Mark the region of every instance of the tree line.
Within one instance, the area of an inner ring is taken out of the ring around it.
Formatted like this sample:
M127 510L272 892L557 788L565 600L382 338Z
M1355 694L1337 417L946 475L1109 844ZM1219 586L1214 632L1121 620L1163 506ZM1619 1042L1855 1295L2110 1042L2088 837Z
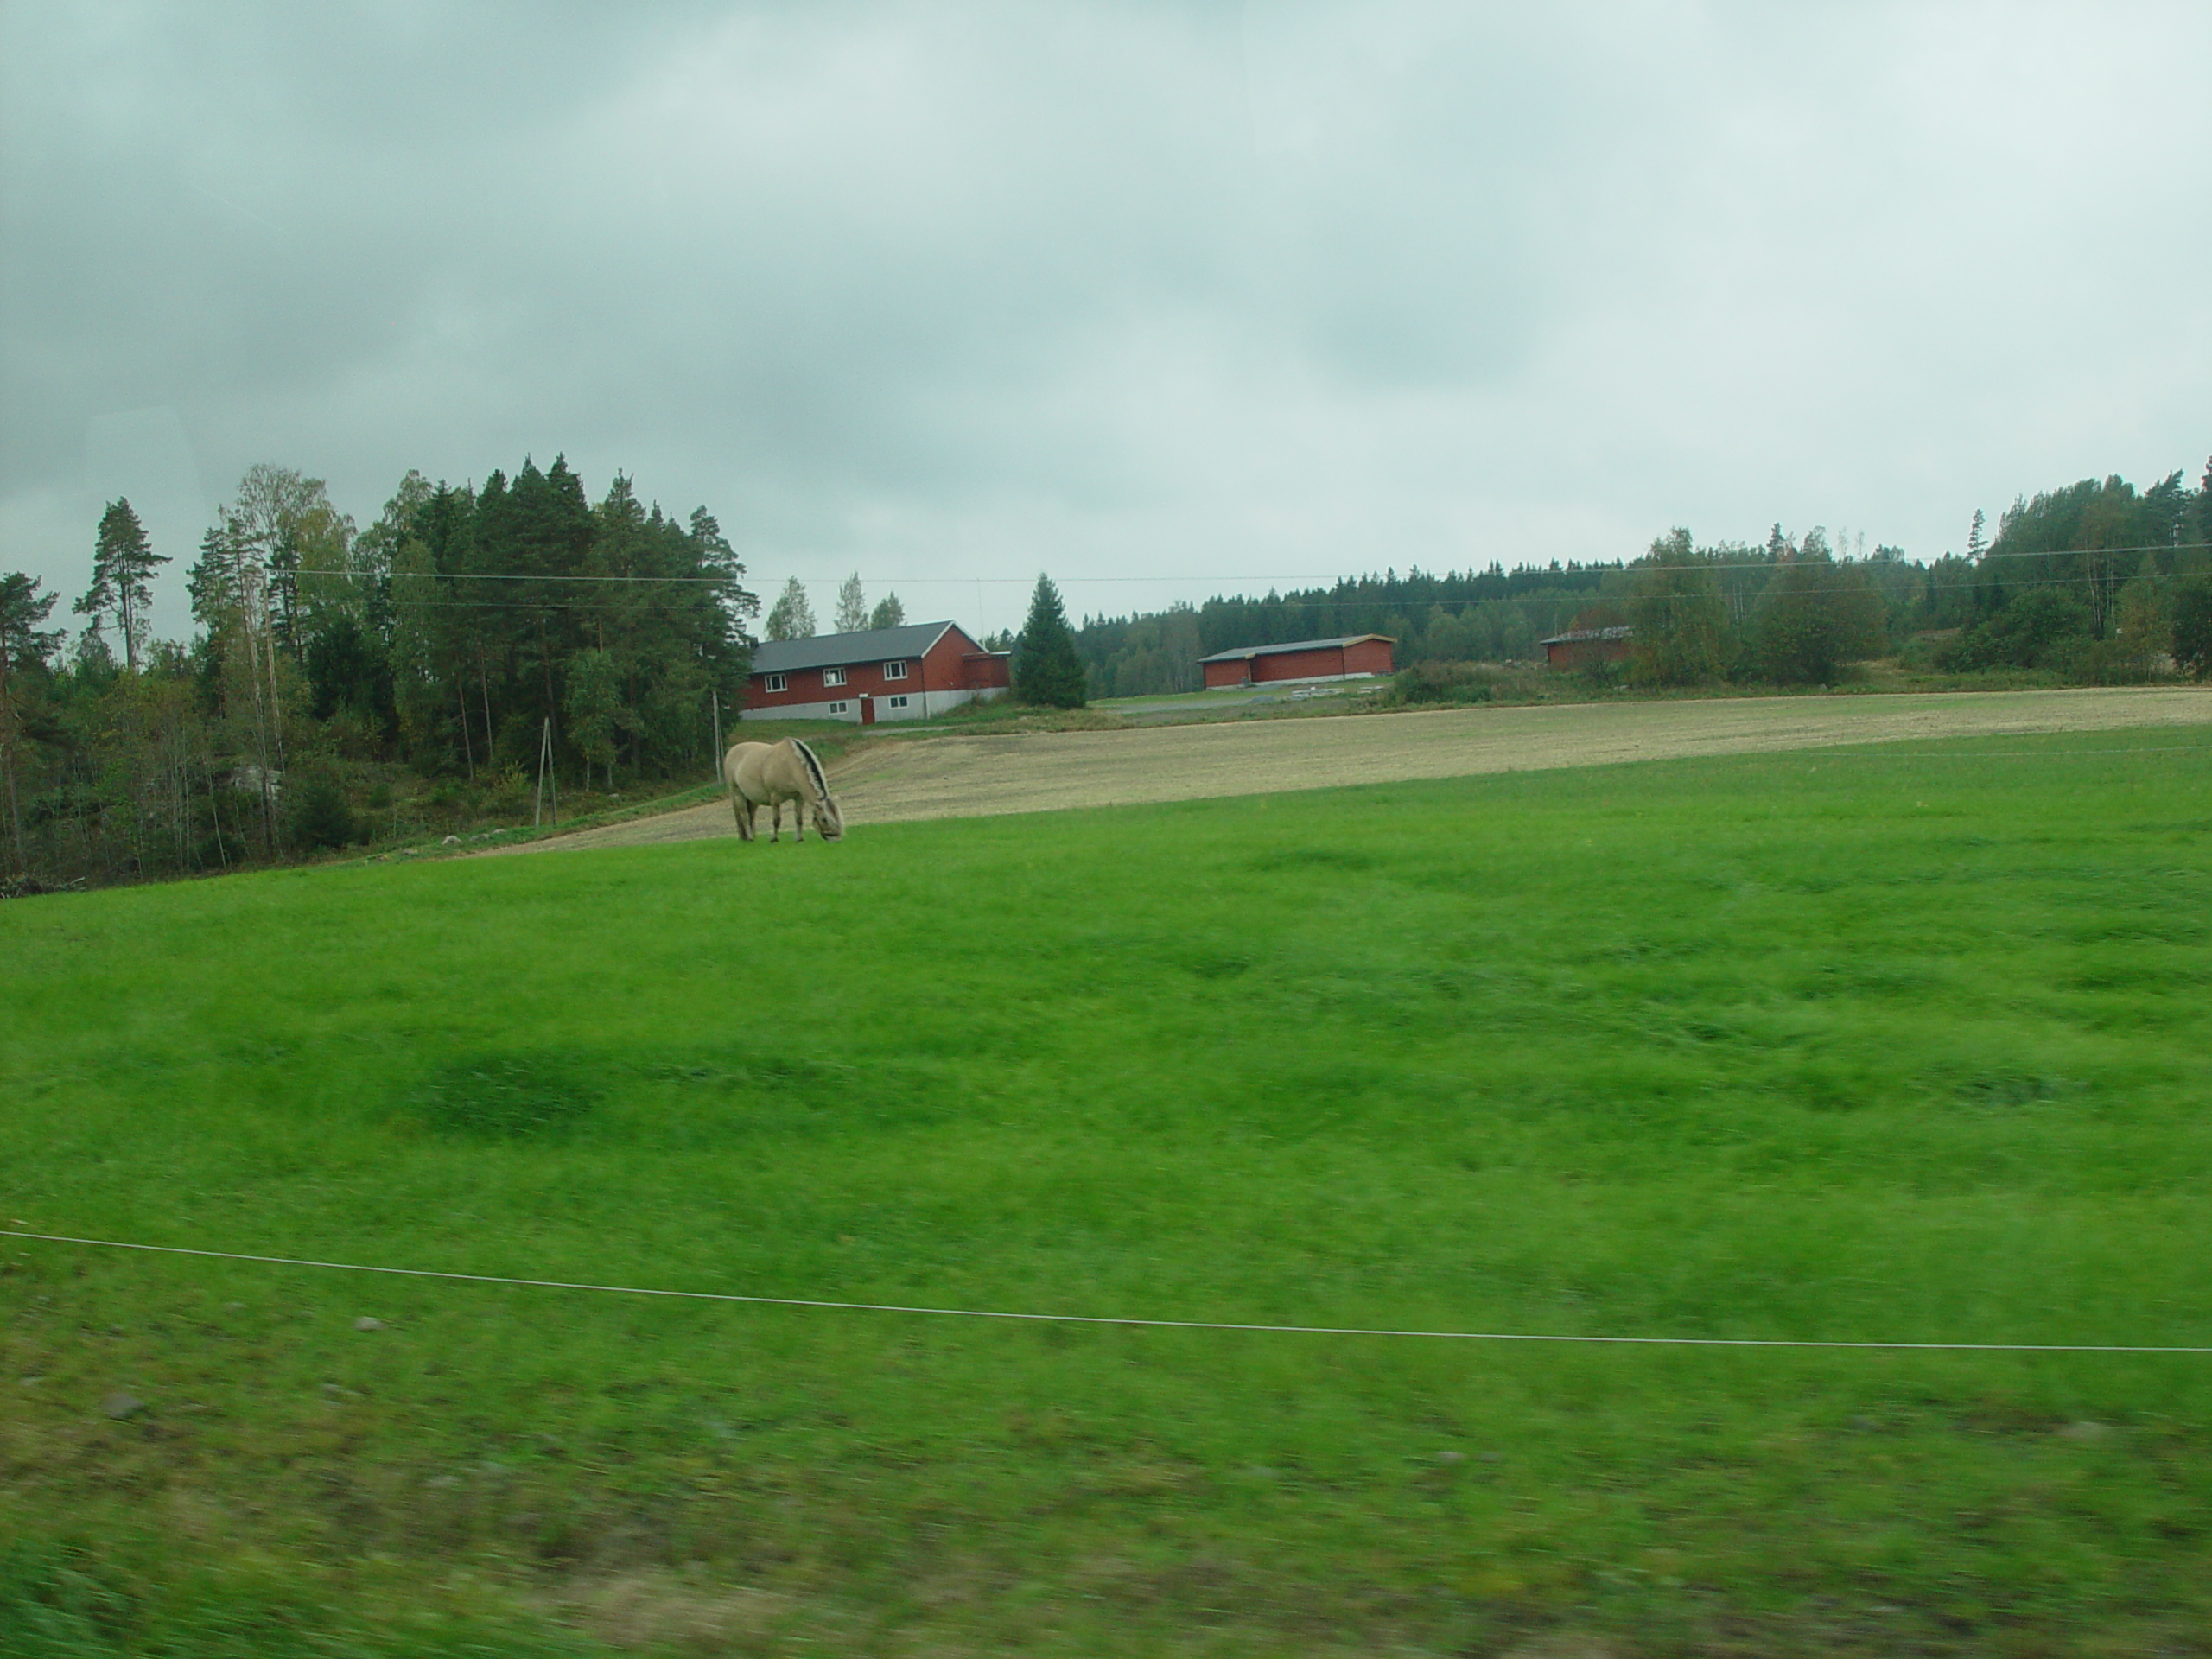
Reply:
M95 537L92 582L73 608L88 624L67 650L51 617L60 597L22 574L0 575L0 769L13 871L51 881L233 868L353 838L346 782L378 766L512 798L541 764L570 785L710 770L713 705L741 706L758 603L717 521L703 506L681 520L643 502L620 474L595 503L563 459L456 486L410 472L366 529L334 508L322 481L274 465L253 467L205 535L185 577L195 631L186 642L150 639L147 619L162 565L127 498L106 505Z
M2016 500L1986 542L1985 515L1976 512L1965 553L1923 563L1891 546L1848 554L1818 527L1795 537L1777 524L1764 542L1698 544L1687 529L1657 538L1641 558L1433 574L1417 569L1344 578L1330 588L1213 599L1152 613L1084 619L1075 636L1093 697L1115 697L1198 690L1200 658L1226 649L1372 632L1393 637L1401 665L1537 660L1540 640L1579 628L1629 627L1631 654L1620 672L1642 685L1829 683L1854 660L1896 653L1936 671L2029 671L2063 679L2116 683L2204 670L2212 579L2212 461L2194 490L2177 471L2140 492L2117 474Z
M240 868L357 838L356 809L390 805L396 775L429 780L437 800L513 810L539 772L554 788L709 772L715 710L741 708L760 604L712 513L667 516L619 474L595 503L563 459L456 486L410 473L365 529L336 509L321 481L274 465L251 468L184 573L195 630L187 641L152 639L148 620L164 566L126 499L104 507L73 641L54 616L61 598L22 573L0 573L0 787L15 881L112 879ZM1021 633L985 642L1013 648L1016 698L1046 704L1198 689L1200 657L1233 647L1376 632L1394 637L1402 666L1530 661L1544 637L1579 628L1627 627L1632 654L1611 671L1644 686L1831 683L1857 661L1889 652L1934 671L2107 682L2212 672L2212 462L2193 490L2177 472L2139 492L2116 474L2015 500L1990 539L1977 512L1964 554L1918 562L1890 546L1847 553L1821 530L1703 546L1678 529L1632 560L1347 577L1329 587L1069 623L1056 588L1042 577ZM838 631L903 621L895 594L871 607L856 575L837 594ZM800 638L816 631L803 586L793 581L771 612L770 638Z

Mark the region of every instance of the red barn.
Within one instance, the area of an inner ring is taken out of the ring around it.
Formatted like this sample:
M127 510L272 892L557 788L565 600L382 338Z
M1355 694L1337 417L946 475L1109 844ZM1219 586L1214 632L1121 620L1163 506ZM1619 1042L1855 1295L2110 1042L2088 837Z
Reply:
M1010 685L1010 652L985 651L954 623L941 621L763 644L755 647L744 719L842 719L866 725L882 721L926 718L974 699L1003 696Z
M1389 675L1393 671L1394 639L1376 634L1363 635L1227 650L1199 659L1207 689L1231 688L1253 683L1329 681Z

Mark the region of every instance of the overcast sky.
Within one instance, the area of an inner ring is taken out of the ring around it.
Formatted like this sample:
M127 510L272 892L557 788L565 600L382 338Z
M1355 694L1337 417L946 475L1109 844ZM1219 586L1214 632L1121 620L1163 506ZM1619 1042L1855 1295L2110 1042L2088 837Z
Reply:
M1080 615L1365 571L1629 556L1677 523L1708 541L1817 524L1929 557L1963 545L1971 512L2094 474L2200 475L2212 445L2211 7L2204 4L1008 5L453 3L0 3L0 563L81 593L102 501L127 493L168 555L156 626L185 631L182 569L246 467L270 461L326 478L340 506L366 524L410 467L457 482L564 452L596 498L617 468L671 511L715 511L765 594L799 575L823 613L842 574L980 630L1017 623L1036 571L1050 569Z

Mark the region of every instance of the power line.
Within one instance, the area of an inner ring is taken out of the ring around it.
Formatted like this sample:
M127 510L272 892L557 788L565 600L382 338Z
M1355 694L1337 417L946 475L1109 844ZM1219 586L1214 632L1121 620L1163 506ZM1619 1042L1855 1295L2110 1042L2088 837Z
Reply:
M353 1263L55 1235L0 1229L0 1236L99 1248L283 1266L541 1289L822 1310L1019 1322L1275 1334L1536 1344L1742 1348L2196 1355L2212 1354L2212 1345L1981 1342L1598 1335L1359 1327L976 1309L635 1287Z

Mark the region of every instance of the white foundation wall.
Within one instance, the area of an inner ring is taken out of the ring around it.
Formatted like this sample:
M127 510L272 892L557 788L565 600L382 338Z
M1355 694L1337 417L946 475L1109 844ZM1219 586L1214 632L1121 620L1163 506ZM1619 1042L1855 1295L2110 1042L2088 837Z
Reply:
M859 700L855 697L839 700L745 709L740 718L746 720L842 720L857 723L861 719Z
M968 690L881 694L874 698L875 720L880 722L921 719L940 715L972 700L987 700L1007 696L1007 687ZM855 696L834 700L747 709L741 712L742 720L840 720L857 723L861 719L860 698ZM909 699L905 708L891 707L890 697L901 695Z

